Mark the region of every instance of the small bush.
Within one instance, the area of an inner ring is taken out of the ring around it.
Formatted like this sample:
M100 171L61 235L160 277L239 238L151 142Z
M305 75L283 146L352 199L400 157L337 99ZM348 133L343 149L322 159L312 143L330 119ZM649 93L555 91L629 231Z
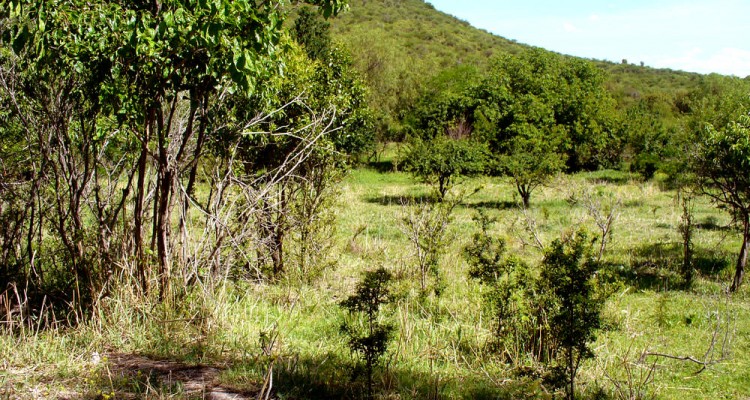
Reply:
M373 398L373 371L386 351L388 344L392 337L393 327L387 324L383 324L378 321L381 307L391 302L392 298L388 286L392 279L392 274L382 267L374 271L366 272L364 278L357 286L356 293L343 301L340 305L349 311L350 315L359 317L345 321L341 327L341 331L349 337L348 343L351 351L359 356L367 379L367 399ZM361 367L354 371L353 379L360 373Z

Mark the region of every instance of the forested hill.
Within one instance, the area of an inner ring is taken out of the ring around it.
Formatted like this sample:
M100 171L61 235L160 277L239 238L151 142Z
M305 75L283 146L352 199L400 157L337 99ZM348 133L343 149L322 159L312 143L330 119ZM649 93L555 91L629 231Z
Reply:
M532 46L513 41L474 27L466 22L437 10L430 4L421 0L350 0L350 10L332 21L332 35L350 49L356 66L364 75L371 90L371 103L380 111L383 124L398 125L399 113L412 104L432 78L449 68L462 65L482 71L495 54L516 53ZM638 99L650 96L660 98L673 105L689 92L697 90L709 77L699 74L624 63L616 63L592 60L606 72L606 86L622 110Z
M351 0L349 10L333 21L334 34L346 43L362 45L354 48L357 54L387 50L411 60L420 60L420 65L414 67L434 67L443 68L466 63L472 63L482 65L492 56L500 52L514 52L524 46L474 27L466 22L437 10L430 4L420 0ZM376 54L384 57L390 54Z

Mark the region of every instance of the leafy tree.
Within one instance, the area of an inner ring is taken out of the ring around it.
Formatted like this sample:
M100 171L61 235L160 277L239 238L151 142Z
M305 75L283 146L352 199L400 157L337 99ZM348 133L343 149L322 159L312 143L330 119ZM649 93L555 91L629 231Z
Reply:
M474 113L475 127L478 136L486 141L496 158L491 173L510 176L515 182L524 205L528 207L532 191L564 168L565 154L566 128L556 121L555 108L558 95L555 81L551 78L560 74L560 62L556 57L540 50L525 53L519 57L507 56L497 60L490 73L475 92L478 105Z
M88 194L101 194L96 156L113 153L100 151L96 142L113 143L107 132L119 132L128 136L118 138L116 143L128 143L136 148L134 157L127 156L120 165L129 165L132 172L121 200L110 204L99 203L100 223L110 207L117 211L105 219L110 226L126 212L132 212L132 258L137 264L135 274L143 292L148 292L152 275L146 253L148 209L152 209L151 250L156 256L158 289L161 297L168 293L173 265L177 264L172 221L179 218L181 228L185 225L188 205L196 202L194 195L197 172L210 134L226 109L222 103L229 93L241 97L264 89L260 83L279 67L278 52L284 14L281 2L219 1L202 2L175 0L156 2L113 1L93 3L80 1L60 2L36 0L13 0L0 3L2 45L11 47L18 58L16 70L23 74L35 75L38 82L50 82L23 93L32 101L47 101L53 94L81 98L77 106L55 116L63 125L78 131L60 131L70 157L60 165L75 163L75 172L69 175L63 168L53 184L70 191L58 191L57 214L71 219L59 224L61 231L72 231L72 241L60 234L73 259L73 267L86 284L90 275L87 266L75 262L85 248L86 238L77 227L83 220L80 210ZM312 0L305 3L319 6L326 17L338 12L345 3L341 0ZM156 186L150 198L149 180ZM182 210L176 217L174 211L178 203Z
M456 140L445 137L437 137L429 141L415 140L404 160L407 170L426 183L436 186L436 193L439 201L443 200L446 194L461 176L470 176L484 173L487 155L486 146L468 139L462 139Z
M545 184L557 173L563 170L565 163L565 155L556 151L559 147L560 137L553 135L529 135L527 131L508 140L504 146L505 152L497 157L495 166L497 171L512 178L515 184L517 191L521 198L524 208L529 208L532 191ZM537 132L536 127L526 126L530 131Z
M310 7L301 7L298 12L292 31L295 40L303 46L310 59L315 60L322 60L327 56L331 46L330 28L330 24L326 21Z
M672 111L667 99L657 96L650 96L634 103L625 111L622 120L620 136L625 147L623 158L631 162L630 167L631 171L640 173L646 179L651 179L658 170L663 168L665 162L671 159L675 152L675 148L679 145L677 123L671 116Z
M741 224L742 232L742 243L736 265L734 276L730 290L735 291L739 289L743 281L750 243L750 174L750 116L742 115L736 122L732 122L722 129L716 129L711 125L707 125L703 142L699 144L694 160L694 171L697 177L697 183L702 192L707 195L721 207L726 207L732 212L735 219Z
M248 179L258 179L271 186L257 205L260 213L256 225L263 240L256 245L258 268L278 278L287 270L288 253L296 251L299 270L306 271L322 260L310 258L309 250L320 247L325 236L315 226L325 230L333 226L318 223L323 204L330 204L335 192L335 184L345 170L359 154L367 153L373 144L370 114L366 104L363 85L351 67L347 53L337 48L328 49L324 60L311 60L298 45L290 43L285 46L286 71L270 77L266 94L258 94L242 100L235 108L236 114L233 118L239 126L228 130L212 142L214 150L220 154L227 150L225 143L239 142L238 153ZM274 133L270 135L245 134L241 128L245 121L251 120L260 109L270 115L258 124L259 130ZM296 157L300 149L309 148L309 153L303 158ZM317 124L321 118L330 119L334 124Z
M567 58L563 60L559 79L555 82L556 94L560 101L555 106L555 123L564 128L567 136L566 163L568 171L593 170L602 167L611 167L619 161L621 149L620 138L617 137L615 128L617 120L614 101L604 86L605 74L590 61L573 58Z
M473 113L476 101L470 95L469 89L477 84L480 79L479 71L472 65L462 65L444 70L430 80L420 94L419 100L412 110L406 116L406 120L412 135L423 140L429 140L441 136L446 136L456 139L470 137L473 132Z
M494 347L511 361L518 362L528 353L540 359L546 351L541 348L546 342L540 338L544 331L541 316L535 311L539 310L536 290L537 282L528 265L518 258L507 254L506 242L502 239L494 236L489 231L491 224L496 221L490 218L481 210L474 219L480 227L480 231L474 234L472 242L464 248L463 255L469 264L469 276L477 280L488 289L484 294L484 302L492 310L494 321Z

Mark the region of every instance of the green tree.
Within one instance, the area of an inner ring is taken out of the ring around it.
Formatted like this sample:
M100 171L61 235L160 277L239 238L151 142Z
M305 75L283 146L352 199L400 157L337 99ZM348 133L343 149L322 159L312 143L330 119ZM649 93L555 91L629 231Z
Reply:
M325 59L331 47L330 24L322 18L320 14L316 12L310 7L301 7L298 12L292 31L295 40L303 46L311 60L318 60Z
M717 129L710 125L706 125L704 140L699 145L695 155L693 168L697 178L697 184L703 194L708 196L721 207L726 207L732 212L735 219L741 224L742 234L742 243L736 265L734 276L730 290L734 292L739 289L743 281L750 242L750 174L750 116L744 114L735 122L731 122L722 129Z
M319 243L313 230L323 204L329 203L334 192L335 182L358 155L365 153L373 146L372 126L362 83L352 69L347 52L336 48L329 49L324 60L311 60L299 46L289 43L285 52L286 70L268 79L268 93L251 96L236 106L234 120L241 126L261 110L269 114L258 126L258 130L274 133L270 135L247 134L239 127L228 129L225 135L217 137L212 141L214 150L221 154L227 150L225 143L234 143L239 140L238 152L246 175L271 186L259 203L260 214L257 227L263 240L256 248L258 252L258 265L278 277L287 270L286 255L293 249L298 250L298 267L302 272L317 262L309 259L307 249L316 247ZM300 149L310 148L305 157L298 157ZM334 124L320 124L321 118Z
M349 312L350 316L361 316L364 320L364 324L358 324L356 320L349 320L344 322L341 327L342 332L349 336L349 346L352 352L358 354L364 363L365 372L367 381L367 399L373 399L373 378L374 368L379 364L380 358L385 354L394 329L390 324L384 324L379 321L380 311L383 306L393 301L389 286L392 279L392 274L382 267L373 271L366 272L362 280L358 284L355 293L339 304Z
M651 179L658 170L663 168L665 163L675 156L680 137L678 123L672 115L671 105L668 99L663 96L652 95L635 102L625 110L622 120L620 136L625 148L623 156L624 160L630 162L630 170L639 173L646 179Z
M604 85L605 74L591 62L574 58L565 58L562 62L560 75L554 84L555 93L559 100L555 107L555 123L565 129L567 140L566 152L567 156L566 164L568 171L593 170L603 167L612 167L620 160L621 144L615 128L617 120L614 101Z
M469 89L477 84L480 79L479 72L475 66L469 65L462 65L444 70L430 80L420 94L418 101L411 111L405 116L411 135L425 140L429 140L441 136L447 136L455 139L471 137L473 130L473 113L476 101L470 95Z
M498 156L495 173L512 176L524 203L527 207L532 191L556 173L566 168L570 171L596 168L613 164L619 157L618 146L613 134L614 103L604 89L602 73L590 63L560 56L540 49L532 49L516 55L508 55L498 58L491 67L487 76L470 94L476 105L472 118L475 130L489 145L492 152Z
M496 220L491 219L481 210L474 220L479 225L480 231L474 234L472 242L464 248L463 255L470 267L469 277L476 279L488 289L483 295L485 304L492 310L494 321L494 347L512 362L520 362L526 355L531 354L540 359L547 353L546 342L542 337L546 332L542 318L543 314L538 313L539 297L536 292L537 278L530 267L517 257L507 254L506 242L502 239L492 235L489 229Z
M548 182L554 175L563 170L566 158L564 154L557 151L560 145L561 137L552 133L539 135L536 127L527 125L523 133L508 139L504 146L504 152L497 157L495 167L497 172L511 177L521 198L524 209L529 207L531 195L534 190Z
M490 171L495 174L511 176L525 207L529 207L531 192L565 167L566 128L556 121L555 107L559 95L556 88L558 83L553 78L561 73L560 61L554 56L540 50L525 53L518 57L508 56L498 59L488 76L475 91L474 95L478 103L474 115L474 126L479 137L485 140L496 157Z
M407 170L424 182L435 186L436 193L438 200L442 201L447 193L460 177L477 175L484 172L487 155L486 146L468 139L452 139L440 136L428 141L415 140L404 160Z

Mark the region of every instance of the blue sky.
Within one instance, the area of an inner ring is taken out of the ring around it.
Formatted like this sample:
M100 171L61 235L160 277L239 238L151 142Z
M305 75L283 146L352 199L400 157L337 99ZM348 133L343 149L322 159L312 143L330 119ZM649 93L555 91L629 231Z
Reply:
M504 37L565 54L617 62L626 59L631 63L644 63L648 66L704 73L712 72L743 77L750 75L750 0L599 0L428 0L435 8L469 22L473 25Z

